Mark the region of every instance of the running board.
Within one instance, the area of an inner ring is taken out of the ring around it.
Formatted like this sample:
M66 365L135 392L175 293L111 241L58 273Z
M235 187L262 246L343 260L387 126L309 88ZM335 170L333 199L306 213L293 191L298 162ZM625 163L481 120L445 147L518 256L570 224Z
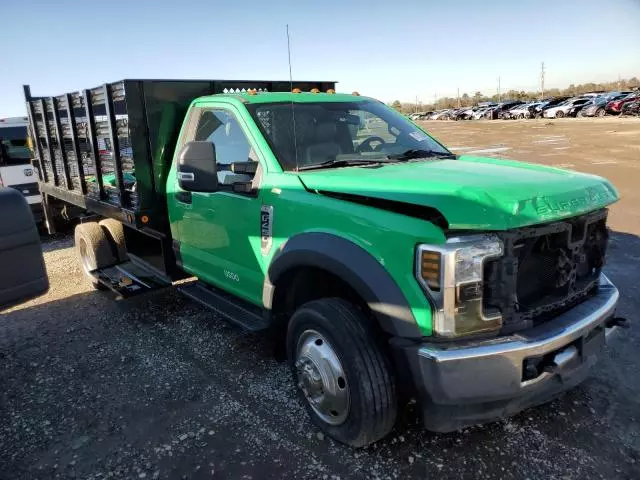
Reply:
M191 283L178 286L178 290L188 297L197 302L223 316L231 322L238 325L246 330L254 332L263 330L269 327L270 322L262 317L262 310L258 307L243 300L197 281Z
M91 275L100 283L117 294L118 298L125 299L165 287L171 286L171 282L161 278L152 271L133 261L128 261L123 263L93 271Z

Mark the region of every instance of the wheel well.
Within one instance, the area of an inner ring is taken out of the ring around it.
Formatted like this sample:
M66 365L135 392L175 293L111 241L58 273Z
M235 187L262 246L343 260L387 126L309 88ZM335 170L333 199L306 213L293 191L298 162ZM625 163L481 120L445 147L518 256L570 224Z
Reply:
M354 304L368 314L370 312L366 301L357 293L353 287L336 275L324 269L315 267L298 267L286 272L276 281L272 309L272 314L274 321L274 333L277 344L278 357L285 354L286 329L290 318L297 309L302 305L313 300L335 297L344 299Z
M367 304L349 284L331 272L317 267L299 267L284 273L275 286L275 293L272 313L277 317L284 316L287 320L299 306L313 300L330 297L339 297L351 302L368 311Z

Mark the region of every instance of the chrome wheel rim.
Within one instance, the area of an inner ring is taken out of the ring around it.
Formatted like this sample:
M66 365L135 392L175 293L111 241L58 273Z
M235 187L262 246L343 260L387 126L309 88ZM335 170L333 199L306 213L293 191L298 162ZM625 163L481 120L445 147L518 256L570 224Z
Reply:
M345 421L348 415L350 406L349 388L346 375L336 352L324 336L314 330L306 330L299 338L297 343L295 365L297 376L298 385L312 409L323 421L331 425L340 425Z

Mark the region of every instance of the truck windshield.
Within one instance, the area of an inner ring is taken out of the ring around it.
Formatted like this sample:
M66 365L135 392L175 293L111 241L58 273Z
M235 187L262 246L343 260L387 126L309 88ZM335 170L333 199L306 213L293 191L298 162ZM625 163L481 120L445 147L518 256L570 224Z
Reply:
M340 166L346 162L361 163L369 161L398 158L407 152L425 152L424 157L443 155L452 155L447 149L398 112L377 101L365 100L353 102L276 103L246 105L265 136L284 170L294 170L315 165Z
M10 127L0 127L0 166L8 166L29 163L31 155L27 143L27 126L12 126Z

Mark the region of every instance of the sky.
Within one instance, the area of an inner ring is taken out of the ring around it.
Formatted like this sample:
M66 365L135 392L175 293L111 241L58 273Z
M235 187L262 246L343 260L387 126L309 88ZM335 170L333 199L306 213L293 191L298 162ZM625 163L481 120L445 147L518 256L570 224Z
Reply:
M34 96L53 96L127 78L244 79L287 80L289 75L285 24L290 26L293 79L338 81L338 92L355 91L388 102L395 100L429 103L436 97L454 96L459 92L494 94L499 76L502 90L539 90L541 61L545 61L547 87L565 87L572 83L613 80L640 75L640 0L392 0L345 0L338 2L295 0L168 0L84 0L0 0L0 117L26 115L21 85L30 84Z

